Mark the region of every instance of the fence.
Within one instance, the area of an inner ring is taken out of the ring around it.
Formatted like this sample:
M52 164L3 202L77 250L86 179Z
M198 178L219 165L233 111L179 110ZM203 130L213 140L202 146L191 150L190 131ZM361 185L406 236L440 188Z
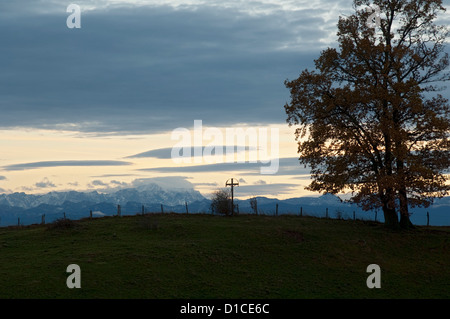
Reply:
M251 214L269 216L292 215L296 215L301 217L306 216L325 218L354 220L370 220L383 222L382 220L378 220L378 210L373 211L374 213L371 218L368 212L360 213L360 216L357 216L357 212L353 210L349 217L349 211L343 211L339 209L335 209L335 215L332 216L328 207L321 212L316 210L309 212L301 205L297 213L291 212L280 212L278 203L275 203L272 211L265 211L255 206L248 209L253 211L251 212L243 212L243 214ZM21 217L17 217L17 223L13 223L10 218L4 226L2 223L3 221L0 216L0 227L11 226L20 226L36 224L46 224L46 222L51 222L61 218L66 219L66 211L61 214L42 214L41 216L40 223L29 221L25 222ZM143 205L142 205L139 213L135 211L126 213L123 212L121 205L117 205L117 212L111 216L118 216L117 217L143 214L156 213L154 208L149 210ZM104 214L97 211L90 210L88 216L84 216L81 214L72 214L73 219L80 219L85 218L89 216L89 219L110 216L111 214ZM426 215L426 224L422 223L421 225L430 226L430 214L427 210ZM160 213L163 214L170 212L170 210L165 210L163 204L160 204ZM188 202L185 202L185 214L189 214ZM236 203L237 212L239 215L239 205ZM215 214L211 210L210 214ZM197 214L202 212L196 212Z

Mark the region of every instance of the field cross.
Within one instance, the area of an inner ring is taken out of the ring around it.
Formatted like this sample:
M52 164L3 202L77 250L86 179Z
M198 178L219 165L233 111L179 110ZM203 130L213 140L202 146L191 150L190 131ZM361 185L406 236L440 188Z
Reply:
M226 181L226 186L231 186L231 204L232 210L231 208L232 216L234 216L234 186L239 186L239 182L234 182L234 180L235 179L231 178L231 184L228 179L227 183Z

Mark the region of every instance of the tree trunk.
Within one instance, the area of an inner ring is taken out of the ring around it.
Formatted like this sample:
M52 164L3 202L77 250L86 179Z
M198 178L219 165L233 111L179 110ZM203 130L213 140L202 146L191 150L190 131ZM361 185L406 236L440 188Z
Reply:
M399 224L400 228L405 229L410 229L415 228L415 227L410 220L409 215L410 214L406 215L402 214L400 216L400 222Z
M408 209L407 196L406 191L400 191L399 197L400 201L400 222L399 226L403 229L410 229L415 228L411 221L410 220L410 215Z
M387 191L386 189L386 194L380 194L380 198L383 204L382 208L384 216L385 224L388 227L393 229L397 229L399 228L399 224L398 215L395 208L395 202L392 189L388 189Z
M400 222L399 226L403 229L407 229L414 228L414 225L411 223L410 218L408 200L406 186L406 180L404 172L404 164L403 160L397 159L397 172L400 182L398 195L400 207Z
M388 208L385 204L383 207L384 218L385 220L385 225L390 228L394 229L398 229L400 227L399 224L398 216L396 212L395 208Z

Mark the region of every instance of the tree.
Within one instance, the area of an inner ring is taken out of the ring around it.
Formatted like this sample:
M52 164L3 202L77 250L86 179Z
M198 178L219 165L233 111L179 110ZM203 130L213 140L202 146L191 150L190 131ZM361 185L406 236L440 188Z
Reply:
M257 198L255 197L253 197L249 199L250 204L251 208L255 213L257 215L258 215L257 200Z
M222 189L215 191L212 198L211 207L212 212L215 213L222 214L227 216L231 215L231 196L229 191L227 190Z
M285 105L289 125L300 125L295 131L301 163L311 168L312 182L306 189L337 194L350 190L352 194L350 201L357 203L366 210L382 208L386 226L410 228L409 207L429 206L435 198L447 195L450 189L445 171L450 167L450 108L447 100L439 92L439 84L450 79L450 75L446 70L449 64L449 56L444 52L445 41L449 34L449 28L434 24L438 13L445 11L441 0L376 0L372 2L380 9L379 26L375 28L369 22L373 15L367 8L369 1L355 0L353 6L356 13L346 18L340 17L337 25L339 49L329 48L323 51L315 62L315 71L304 70L296 80L284 82L291 94L291 102Z

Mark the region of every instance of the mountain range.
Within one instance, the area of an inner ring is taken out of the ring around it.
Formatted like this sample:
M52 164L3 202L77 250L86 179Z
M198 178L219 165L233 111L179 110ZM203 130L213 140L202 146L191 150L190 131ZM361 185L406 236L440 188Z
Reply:
M186 213L186 209L191 213L211 213L210 207L211 201L194 189L167 189L155 184L149 184L142 187L121 189L108 193L101 193L96 191L86 192L69 191L65 192L51 192L40 195L35 195L22 193L0 194L0 226L37 224L41 223L43 213L47 223L63 217L74 219L89 217L91 212L93 217L108 216L116 215L120 204L121 215L133 215L141 213L144 208L145 213L156 212L156 213L165 212ZM312 216L349 219L353 218L383 221L382 211L376 211L365 212L355 205L343 201L337 196L330 194L326 194L318 197L300 197L281 200L274 198L256 197L259 214L273 215L280 214L300 214ZM429 224L436 226L450 226L450 196L435 200L435 204L428 208L411 209L411 221L417 225L427 225L427 211L429 215ZM249 200L236 200L237 210L242 213L254 213Z

